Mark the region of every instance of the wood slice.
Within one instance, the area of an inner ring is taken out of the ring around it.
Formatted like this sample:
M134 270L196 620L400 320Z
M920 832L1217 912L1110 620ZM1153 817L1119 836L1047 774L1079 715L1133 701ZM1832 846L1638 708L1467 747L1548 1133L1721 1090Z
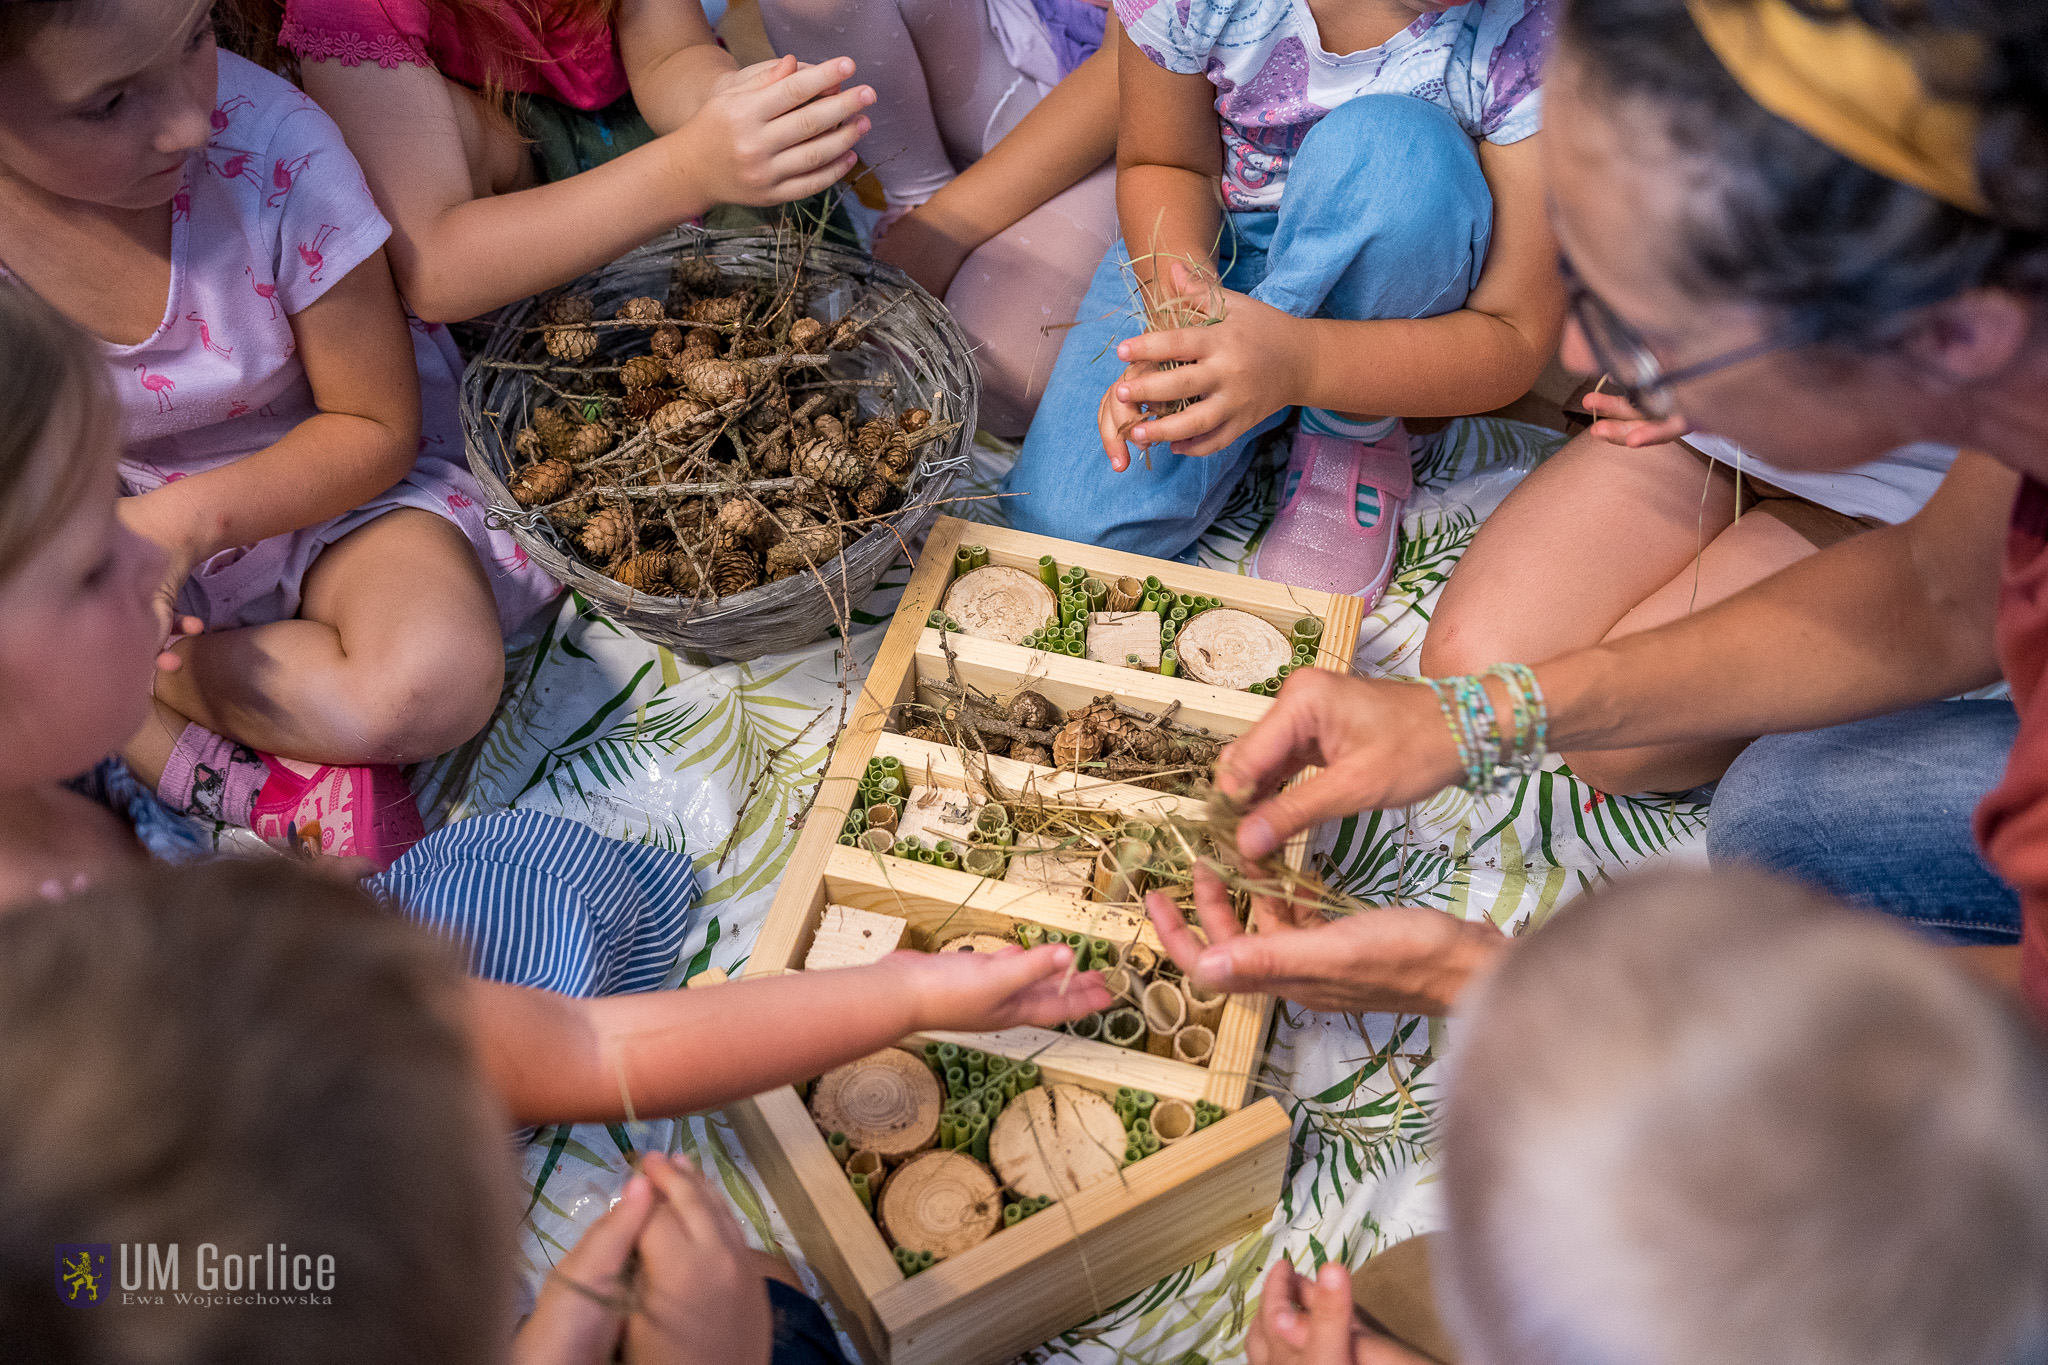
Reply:
M930 1251L936 1261L957 1255L986 1240L1002 1225L1001 1189L987 1167L958 1151L931 1151L905 1162L884 1184L877 1214L883 1229L895 1246L918 1251Z
M1057 599L1034 574L1003 566L987 566L959 576L943 598L942 609L959 623L963 634L1016 645L1058 615Z
M1142 667L1157 670L1162 654L1160 618L1156 612L1102 612L1089 614L1085 656L1091 660L1126 667L1129 655L1136 654Z
M1058 1200L1114 1176L1121 1166L1128 1137L1111 1103L1096 1092L1078 1086L1062 1085L1025 1089L1003 1109L990 1135L990 1158L1005 1185L1025 1198L1043 1195Z
M916 839L931 847L943 839L964 845L973 841L975 821L983 803L983 798L962 790L938 787L912 786L909 791L904 808L899 817L897 832L898 839Z
M827 1072L812 1088L810 1103L813 1118L823 1133L844 1132L852 1149L870 1151L893 1163L935 1144L943 1098L937 1081L923 1060L892 1047Z
M878 961L899 948L907 923L899 918L836 904L826 904L823 917L804 962L804 971L860 966Z
M1183 671L1200 682L1240 691L1271 677L1292 659L1292 647L1287 637L1271 624L1248 612L1227 608L1214 608L1190 619L1176 636L1175 645Z
M941 953L971 953L996 954L1017 946L1016 942L993 934L981 933L968 933L947 941L936 950Z

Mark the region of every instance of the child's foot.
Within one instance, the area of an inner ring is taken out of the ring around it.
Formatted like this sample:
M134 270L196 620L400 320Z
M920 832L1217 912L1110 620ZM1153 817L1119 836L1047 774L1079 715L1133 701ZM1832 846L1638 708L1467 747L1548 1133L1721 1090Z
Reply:
M257 798L251 823L258 836L271 843L297 842L326 856L366 858L382 870L424 837L423 821L413 796L398 767L387 765L341 767L301 763L263 754L271 773Z
M1390 579L1396 556L1402 513L1413 487L1407 431L1398 422L1390 434L1371 444L1304 432L1294 438L1279 511L1255 558L1252 571L1259 577L1337 594L1363 596L1370 611Z

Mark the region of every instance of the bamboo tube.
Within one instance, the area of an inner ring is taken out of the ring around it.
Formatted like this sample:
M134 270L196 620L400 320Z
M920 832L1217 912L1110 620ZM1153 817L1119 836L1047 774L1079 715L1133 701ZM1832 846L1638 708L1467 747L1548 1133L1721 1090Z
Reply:
M1102 1030L1103 1041L1128 1049L1135 1049L1146 1040L1146 1024L1144 1016L1135 1009L1125 1007L1112 1010L1104 1018Z
M891 830L883 828L871 828L864 833L862 844L875 854L889 854L893 852L895 839Z
M868 828L892 833L898 826L898 816L894 807L886 804L881 804L868 807L865 817Z
M1151 1116L1151 1129L1163 1146L1169 1146L1195 1131L1195 1112L1186 1101L1170 1098L1158 1100Z
M1186 1000L1188 1020L1190 1024L1202 1026L1213 1030L1218 1025L1228 998L1227 993L1197 986L1183 977L1179 987Z
M1123 948L1122 964L1132 972L1140 976L1150 976L1157 969L1159 958L1152 948L1141 941L1134 940Z
M1137 993L1137 979L1127 968L1116 966L1104 970L1103 975L1104 983L1115 1000L1126 1003L1136 1002L1140 998Z
M1059 574L1055 561L1051 555L1040 556L1037 570L1040 580L1057 594L1059 583Z
M884 1170L884 1164L880 1156L872 1151L863 1150L851 1152L845 1164L849 1175L858 1174L867 1176L872 1184L878 1184Z
M1173 1056L1175 1060L1194 1065L1206 1065L1214 1049L1214 1032L1206 1026L1190 1025L1175 1036Z
M986 546L967 546L971 568L978 569L986 566L989 561L989 553Z
M1116 579L1109 589L1107 598L1109 610L1113 612L1133 611L1145 592L1142 580L1127 576Z
M1094 888L1097 901L1124 903L1135 902L1141 898L1147 880L1144 868L1150 856L1150 846L1140 840L1120 839L1098 855L1094 876Z
M865 1210L871 1215L874 1211L873 1198L869 1180L865 1175L849 1175L849 1182Z
M1100 1038L1103 1020L1102 1013L1092 1013L1072 1022L1066 1027L1072 1035L1079 1038L1096 1040Z
M852 1154L846 1134L836 1130L827 1136L827 1144L834 1157L842 1167L846 1167Z
M1188 1024L1187 999L1171 983L1155 982L1147 987L1142 997L1144 1020L1148 1031L1146 1050L1151 1054L1166 1057L1172 1057L1174 1036Z
M1006 869L1007 857L999 847L977 846L968 850L963 865L967 872L986 878L1001 879Z

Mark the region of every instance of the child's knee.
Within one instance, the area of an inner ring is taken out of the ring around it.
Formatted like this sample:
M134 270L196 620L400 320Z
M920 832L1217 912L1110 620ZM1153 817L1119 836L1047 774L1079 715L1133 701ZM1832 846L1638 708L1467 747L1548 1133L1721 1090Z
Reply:
M1424 179L1435 174L1477 174L1477 154L1471 138L1448 111L1429 101L1404 94L1365 94L1344 102L1320 119L1305 136L1290 177L1300 168L1303 159L1341 158L1346 164L1366 164L1397 157L1406 175Z
M481 731L492 718L502 689L503 659L501 650L485 650L482 641L438 641L401 659L380 661L358 671L353 720L366 750L363 760L401 764L419 761L461 745Z

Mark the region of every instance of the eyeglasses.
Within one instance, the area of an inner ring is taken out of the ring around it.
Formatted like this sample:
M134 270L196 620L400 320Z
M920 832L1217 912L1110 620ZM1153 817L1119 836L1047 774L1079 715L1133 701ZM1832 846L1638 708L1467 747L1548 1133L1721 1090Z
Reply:
M1804 329L1788 330L1691 365L1667 372L1641 336L1582 281L1568 259L1561 254L1557 265L1566 290L1569 314L1585 337L1594 359L1626 400L1643 417L1654 422L1669 417L1678 409L1674 386L1764 355L1804 345L1814 338Z

